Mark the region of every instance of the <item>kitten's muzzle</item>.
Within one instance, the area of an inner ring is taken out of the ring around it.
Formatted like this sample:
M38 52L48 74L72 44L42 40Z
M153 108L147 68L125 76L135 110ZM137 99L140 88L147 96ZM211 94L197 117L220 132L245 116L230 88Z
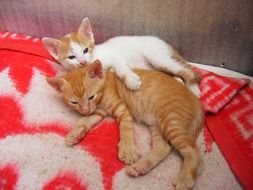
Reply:
M80 61L81 68L82 67L84 67L87 63L87 61L83 60L85 61Z
M87 109L82 110L84 109L80 110L78 111L85 116L86 116L90 115L94 113L95 109L91 108L87 108L89 109Z
M90 109L88 108L82 108L81 113L84 115L89 115L90 113Z

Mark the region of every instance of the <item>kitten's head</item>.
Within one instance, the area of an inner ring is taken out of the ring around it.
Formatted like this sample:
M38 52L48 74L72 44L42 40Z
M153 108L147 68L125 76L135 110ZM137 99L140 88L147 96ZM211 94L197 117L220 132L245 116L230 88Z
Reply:
M59 39L48 38L46 37L42 39L43 43L45 47L52 56L62 64L65 68L70 69L76 68L84 66L89 62L91 62L92 57L92 53L95 45L94 43L94 39L91 26L88 18L84 18L82 21L78 31L70 34L66 34L63 38Z
M102 66L100 61L97 60L87 66L87 67L75 69L63 76L51 77L46 79L50 86L52 86L63 98L66 103L71 107L79 112L84 115L88 115L92 114L95 110L97 105L101 99L103 94L103 90L105 79L104 72L103 74Z

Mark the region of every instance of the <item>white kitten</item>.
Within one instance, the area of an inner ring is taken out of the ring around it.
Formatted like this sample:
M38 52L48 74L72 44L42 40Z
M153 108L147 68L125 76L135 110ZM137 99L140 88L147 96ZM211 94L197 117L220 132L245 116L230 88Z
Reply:
M189 85L198 81L198 76L193 72L191 68L181 56L169 45L157 37L147 36L125 36L115 37L99 45L95 45L91 26L88 18L84 18L78 30L78 32L65 35L62 39L59 40L50 38L43 38L43 43L51 55L62 64L65 68L70 69L77 67L85 66L85 64L90 63L97 59L101 61L104 69L108 69L113 68L118 76L131 89L136 90L140 88L141 84L140 77L133 72L131 68L152 69L157 69L180 77Z

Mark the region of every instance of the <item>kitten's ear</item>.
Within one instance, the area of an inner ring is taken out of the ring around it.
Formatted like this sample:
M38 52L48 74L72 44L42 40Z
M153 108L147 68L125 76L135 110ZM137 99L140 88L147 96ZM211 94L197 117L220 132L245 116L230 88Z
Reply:
M94 40L92 29L89 19L87 17L83 19L79 27L78 32L79 35L83 35L93 40Z
M90 78L97 78L102 79L103 77L103 70L101 62L99 60L95 60L92 64L88 65L88 73Z
M59 77L48 77L50 78L46 78L46 80L50 86L54 88L57 92L61 93L64 87L67 83L68 82L64 79Z
M60 51L60 46L61 42L60 40L46 37L45 37L41 39L43 40L42 41L45 47L52 56L56 59L60 58L59 57Z

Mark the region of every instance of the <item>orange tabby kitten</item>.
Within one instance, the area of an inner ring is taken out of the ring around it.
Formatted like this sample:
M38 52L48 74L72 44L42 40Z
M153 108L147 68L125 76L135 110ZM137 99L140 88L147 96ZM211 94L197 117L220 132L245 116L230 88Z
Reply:
M200 160L199 150L196 144L196 139L202 126L203 115L199 100L183 85L174 79L163 73L157 71L135 70L136 74L140 76L143 83L139 91L133 91L129 89L116 77L115 73L108 71L103 71L100 61L96 61L84 68L74 70L65 75L47 79L48 83L58 91L63 97L67 104L77 110L85 116L79 120L78 124L71 130L65 140L67 145L72 145L76 143L83 137L86 132L105 117L106 113L116 118L119 122L120 130L119 159L130 165L126 167L126 171L129 175L136 176L146 173L154 167L168 155L172 145L183 156L183 164L176 185L176 190L186 189L190 188L194 185ZM143 122L148 125L151 134L153 147L152 150L144 155L138 160L138 154L134 143L133 130L133 121L132 116L136 120Z

